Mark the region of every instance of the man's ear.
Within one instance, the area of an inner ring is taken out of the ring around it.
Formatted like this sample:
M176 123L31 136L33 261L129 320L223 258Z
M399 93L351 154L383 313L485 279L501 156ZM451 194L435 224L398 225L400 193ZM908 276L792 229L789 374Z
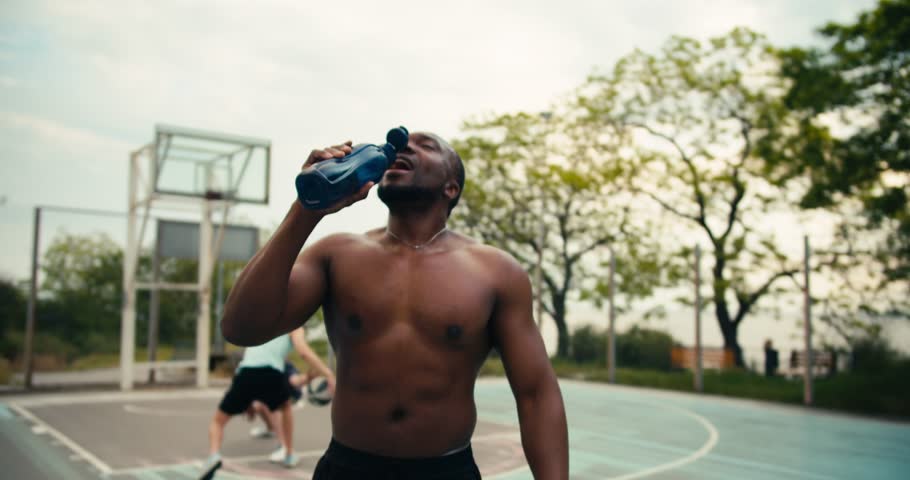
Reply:
M457 182L453 180L446 181L446 183L444 191L446 196L450 201L457 197L460 192L460 188Z

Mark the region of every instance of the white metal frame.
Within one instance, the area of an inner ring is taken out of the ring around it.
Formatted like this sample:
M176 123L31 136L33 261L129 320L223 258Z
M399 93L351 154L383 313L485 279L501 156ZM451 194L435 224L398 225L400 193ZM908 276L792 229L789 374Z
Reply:
M208 386L208 366L210 353L211 281L215 260L219 255L230 208L237 203L251 200L233 200L231 191L217 199L159 191L157 183L159 167L167 154L167 147L174 136L198 139L224 144L229 150L206 152L213 155L212 159L245 154L250 155L255 148L263 148L265 152L265 198L263 203L268 203L268 194L271 142L267 140L159 124L156 128L156 141L146 145L130 154L129 165L127 237L123 265L123 291L124 299L122 308L120 360L121 371L120 380L121 390L131 390L134 384L136 325L136 298L138 289L160 290L165 289L198 291L198 310L196 336L196 386L204 387ZM175 284L163 282L141 282L136 279L139 253L151 210L155 206L165 202L175 203L192 208L195 203L200 211L198 284ZM223 217L213 245L213 232L212 212L220 209ZM162 151L158 146L163 140L165 147ZM245 171L246 166L237 179L238 183ZM206 186L211 181L207 177Z

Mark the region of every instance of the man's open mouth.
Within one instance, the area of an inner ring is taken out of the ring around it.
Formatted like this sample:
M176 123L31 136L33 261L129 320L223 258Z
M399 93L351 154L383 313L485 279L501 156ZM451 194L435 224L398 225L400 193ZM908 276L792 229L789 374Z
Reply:
M400 170L409 171L413 169L413 167L409 163L401 159L397 159L390 165L389 170Z

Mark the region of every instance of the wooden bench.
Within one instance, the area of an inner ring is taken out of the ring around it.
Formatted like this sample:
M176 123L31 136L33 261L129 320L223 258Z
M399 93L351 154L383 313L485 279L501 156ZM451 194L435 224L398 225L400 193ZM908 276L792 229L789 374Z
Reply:
M811 371L814 377L821 376L830 376L837 372L837 356L835 352L829 351L817 351L813 350L813 363ZM806 367L807 357L805 350L793 350L790 355L788 376L797 376L802 375Z
M709 369L720 370L733 367L735 364L735 358L732 351L721 347L702 347L702 369ZM671 364L674 368L695 369L695 347L674 347L671 351Z

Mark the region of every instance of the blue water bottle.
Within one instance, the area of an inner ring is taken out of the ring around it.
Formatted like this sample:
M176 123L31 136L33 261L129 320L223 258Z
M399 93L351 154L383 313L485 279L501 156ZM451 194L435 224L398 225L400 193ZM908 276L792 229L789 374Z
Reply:
M381 146L369 144L354 145L352 152L344 157L321 161L303 169L297 176L295 182L299 200L305 208L317 210L327 208L357 191L368 182L379 182L387 168L393 163L398 152L407 146L409 134L407 129L402 126L390 130L386 137L387 143Z

